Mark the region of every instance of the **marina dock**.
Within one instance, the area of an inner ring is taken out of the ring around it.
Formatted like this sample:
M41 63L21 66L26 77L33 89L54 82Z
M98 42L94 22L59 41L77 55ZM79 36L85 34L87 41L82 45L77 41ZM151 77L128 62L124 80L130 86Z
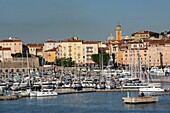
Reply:
M104 90L94 89L85 88L82 90L77 90L79 91L72 89L58 89L56 90L59 95L65 94L69 94L82 93L98 92L125 92L128 90L126 89L102 89ZM134 89L129 89L128 91L136 92L139 90Z
M0 100L15 100L19 98L18 96L12 95L7 95L5 96L0 96Z

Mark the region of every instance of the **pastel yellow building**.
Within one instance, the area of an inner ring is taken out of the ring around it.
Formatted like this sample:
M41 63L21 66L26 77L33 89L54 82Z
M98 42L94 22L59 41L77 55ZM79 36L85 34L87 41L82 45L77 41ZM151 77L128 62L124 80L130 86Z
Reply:
M55 62L56 58L56 48L54 48L44 51L44 58L46 62Z
M82 40L78 40L78 38L76 37L71 37L71 38L66 40L62 40L61 42L62 52L61 50L62 54L61 52L61 57L68 58L70 58L71 57L73 62L74 60L76 64L82 64L83 59L82 52Z

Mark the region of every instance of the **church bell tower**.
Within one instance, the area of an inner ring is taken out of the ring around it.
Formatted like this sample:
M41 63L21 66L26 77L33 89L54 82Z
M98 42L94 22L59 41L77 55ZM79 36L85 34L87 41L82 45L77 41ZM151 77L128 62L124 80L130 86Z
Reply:
M121 40L122 36L122 31L121 26L118 22L118 24L116 28L116 40Z

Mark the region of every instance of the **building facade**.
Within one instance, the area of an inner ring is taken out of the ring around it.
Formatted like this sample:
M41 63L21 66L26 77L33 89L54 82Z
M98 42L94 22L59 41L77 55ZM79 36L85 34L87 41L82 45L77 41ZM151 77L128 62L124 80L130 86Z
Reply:
M31 44L26 44L27 48L28 48L29 54L34 55L42 55L39 53L43 48L44 44L42 44L30 43Z
M6 48L11 48L11 54L20 53L22 53L22 40L18 38L13 38L9 37L11 38L4 40L0 40L0 46Z
M91 57L93 54L98 54L98 46L99 42L91 41L83 41L83 43L82 47L83 45L82 50L83 48L82 53L83 58L82 63L86 65L94 64L94 63Z
M0 47L0 61L4 61L5 59L12 58L11 53L11 48L6 48Z
M82 40L78 40L78 38L76 37L71 37L70 39L64 40L61 41L62 51L62 52L61 56L65 58L70 58L71 56L72 60L73 62L74 60L76 64L82 64L83 59L82 52Z
M52 62L50 63L55 62L56 58L56 48L54 48L44 51L44 58L46 62Z

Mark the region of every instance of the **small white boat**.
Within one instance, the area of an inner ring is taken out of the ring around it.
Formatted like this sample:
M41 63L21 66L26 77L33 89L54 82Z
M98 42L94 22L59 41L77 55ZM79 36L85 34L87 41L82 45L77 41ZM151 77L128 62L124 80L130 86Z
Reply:
M158 97L154 96L144 96L143 92L140 96L136 96L130 97L129 92L127 92L127 97L123 97L122 99L124 103L129 104L143 104L152 103L156 103L158 101Z
M151 76L164 76L164 74L163 70L158 68L158 67L155 66L151 68L150 73Z
M20 83L18 82L14 82L12 86L9 88L14 91L19 89L19 87Z
M139 104L150 103L154 103L158 101L158 97L154 96L144 96L142 97L123 97L123 99L124 103L129 104Z
M30 93L30 97L37 97L37 92L39 91L31 91Z
M78 90L82 90L83 87L80 81L74 81L72 85L73 89Z
M7 88L7 83L1 83L0 81L0 90Z
M59 94L57 92L52 89L43 89L42 91L38 91L37 93L37 97L51 96L57 96Z
M160 87L151 86L153 87L140 88L139 89L140 92L165 92L165 89L164 89Z
M30 93L30 97L39 97L52 96L57 96L59 94L57 92L52 89L43 89L40 91L31 91Z
M19 95L22 97L29 97L30 95L31 89L27 89L25 90L21 90L19 91Z

